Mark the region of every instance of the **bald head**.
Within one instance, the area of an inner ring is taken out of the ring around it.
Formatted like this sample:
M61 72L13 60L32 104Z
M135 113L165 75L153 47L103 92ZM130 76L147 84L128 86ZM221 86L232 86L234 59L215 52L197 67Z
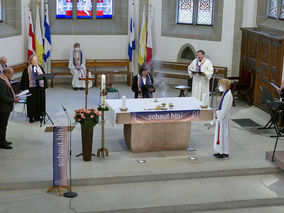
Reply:
M3 70L3 75L5 75L10 81L12 77L13 77L14 71L12 68L11 68L8 67Z
M7 62L7 58L4 56L3 55L0 59L0 63L1 65L5 65Z

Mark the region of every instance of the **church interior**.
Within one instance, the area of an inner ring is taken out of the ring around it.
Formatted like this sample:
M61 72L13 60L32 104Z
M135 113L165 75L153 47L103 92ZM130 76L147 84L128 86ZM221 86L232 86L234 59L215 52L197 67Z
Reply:
M0 88L11 90L13 108L9 111L7 124L3 127L2 117L7 114L4 92L0 92L0 132L2 137L6 130L6 139L0 138L0 213L55 213L59 212L98 213L147 213L171 213L175 212L194 213L279 213L284 211L284 113L284 74L284 0L69 0L0 0ZM221 119L220 112L226 109L228 113ZM11 69L14 75L10 80ZM204 71L208 65L208 74ZM229 82L227 89L224 82Z

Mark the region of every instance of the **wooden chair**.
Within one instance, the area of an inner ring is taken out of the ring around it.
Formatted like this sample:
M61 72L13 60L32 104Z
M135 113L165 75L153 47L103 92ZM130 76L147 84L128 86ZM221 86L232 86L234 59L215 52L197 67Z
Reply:
M107 74L106 77L106 88L107 96L108 98L108 94L111 93L117 93L118 98L119 100L119 92L117 88L113 88L112 85L114 81L114 76L111 74Z
M242 73L243 74L239 77L228 77L229 80L233 81L233 82L230 87L231 90L233 95L233 106L236 106L235 101L236 97L237 98L249 101L248 102L251 106L253 102L252 95L251 96L254 87L255 75L255 71L253 70L249 72L249 71L244 70Z

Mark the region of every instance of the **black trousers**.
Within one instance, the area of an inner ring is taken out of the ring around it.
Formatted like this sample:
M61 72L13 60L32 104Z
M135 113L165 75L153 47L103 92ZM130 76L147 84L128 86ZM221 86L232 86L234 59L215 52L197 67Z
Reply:
M6 112L4 113L0 113L0 145L4 145L6 142L6 133L8 121L10 113L11 112Z

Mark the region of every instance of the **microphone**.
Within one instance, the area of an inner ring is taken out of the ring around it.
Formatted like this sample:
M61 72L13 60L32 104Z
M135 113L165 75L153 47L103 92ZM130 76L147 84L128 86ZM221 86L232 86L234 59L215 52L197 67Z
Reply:
M66 111L66 108L62 105L61 104L63 111L67 112Z

